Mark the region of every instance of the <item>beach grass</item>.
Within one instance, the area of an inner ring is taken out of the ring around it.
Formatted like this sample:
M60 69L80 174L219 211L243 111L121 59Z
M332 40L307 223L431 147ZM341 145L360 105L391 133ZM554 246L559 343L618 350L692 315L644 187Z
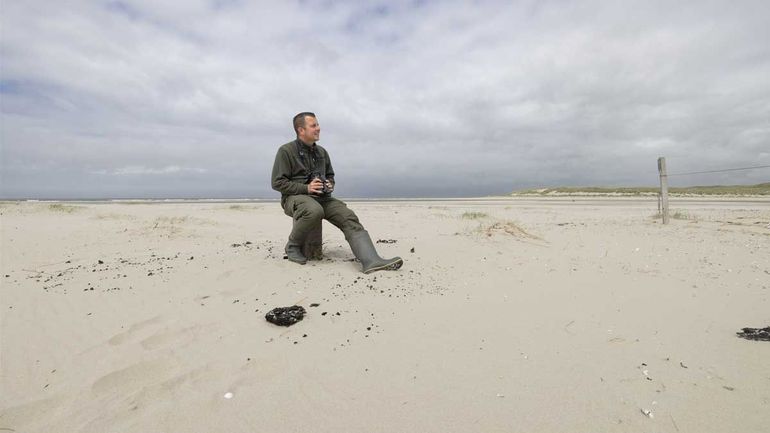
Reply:
M689 212L684 210L670 210L669 213L670 218L678 220L698 220L695 216ZM653 219L661 219L662 215L659 211L652 216Z
M67 205L59 203L53 203L55 204L50 204L48 207L49 210L55 212L72 213L76 211L81 209L79 206Z
M485 213L481 212L464 212L461 217L464 219L477 220L475 219L487 218L489 215Z
M490 223L480 223L473 232L487 237L491 237L497 234L505 234L520 239L527 239L542 240L542 238L532 234L527 231L517 222L509 220L503 220Z

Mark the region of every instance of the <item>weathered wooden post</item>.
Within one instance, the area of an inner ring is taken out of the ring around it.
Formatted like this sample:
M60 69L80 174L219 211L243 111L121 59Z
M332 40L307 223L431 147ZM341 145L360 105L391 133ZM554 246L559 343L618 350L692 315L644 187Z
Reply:
M660 193L660 209L662 216L662 220L663 224L668 224L669 220L668 192L667 173L666 166L665 157L658 157L658 166L660 177L661 192Z

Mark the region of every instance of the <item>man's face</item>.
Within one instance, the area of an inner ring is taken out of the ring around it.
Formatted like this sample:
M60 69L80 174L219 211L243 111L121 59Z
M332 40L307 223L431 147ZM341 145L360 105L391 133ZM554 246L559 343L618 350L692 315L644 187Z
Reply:
M320 134L320 126L316 118L309 116L305 116L305 127L298 127L298 136L303 142L308 143L313 143L319 140Z

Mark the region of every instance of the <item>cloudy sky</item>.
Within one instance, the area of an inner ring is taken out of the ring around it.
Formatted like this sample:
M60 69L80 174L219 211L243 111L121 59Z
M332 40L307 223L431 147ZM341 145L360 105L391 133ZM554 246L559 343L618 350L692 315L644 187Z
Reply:
M275 198L268 181L276 148L294 138L290 118L299 111L316 111L322 130L320 143L329 149L338 180L336 195L346 197L389 197L494 195L525 188L564 185L636 186L657 184L656 157L665 155L670 173L770 165L770 4L764 0L722 1L280 1L190 0L54 1L3 1L0 10L1 198L245 197ZM673 177L672 185L760 183L770 181L770 168Z

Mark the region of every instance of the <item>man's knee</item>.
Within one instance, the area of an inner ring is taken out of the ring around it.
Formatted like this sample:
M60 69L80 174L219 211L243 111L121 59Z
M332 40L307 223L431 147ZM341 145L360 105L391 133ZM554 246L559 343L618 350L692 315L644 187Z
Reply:
M293 209L292 216L295 220L318 221L324 218L325 214L323 208L317 201L310 197L305 197L303 196L293 201Z
M306 220L319 221L324 218L324 211L322 207L316 203L312 205L304 207L296 214L295 212L295 219L302 219Z

